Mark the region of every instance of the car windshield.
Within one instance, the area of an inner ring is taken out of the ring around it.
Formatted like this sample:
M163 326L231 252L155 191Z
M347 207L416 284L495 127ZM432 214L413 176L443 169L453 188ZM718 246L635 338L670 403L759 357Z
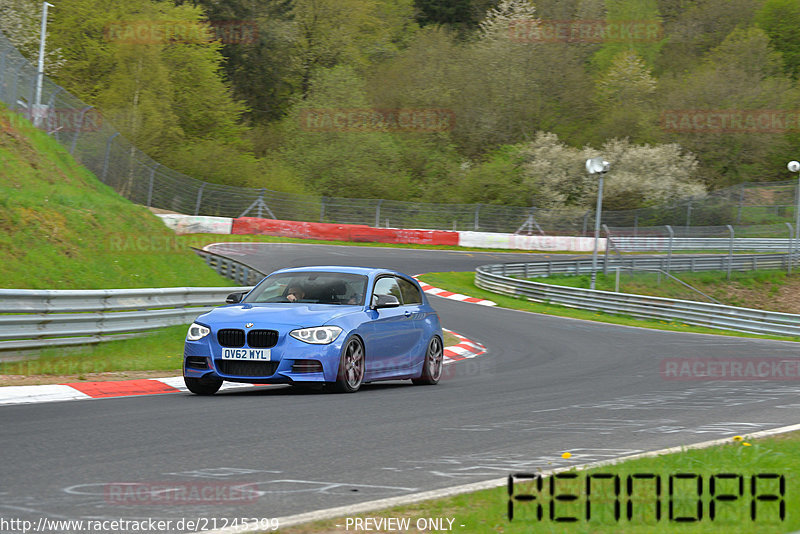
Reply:
M363 306L367 283L367 277L363 275L331 272L292 272L290 273L277 273L266 278L243 302L248 303L287 303L292 304L301 303L347 305L356 305Z

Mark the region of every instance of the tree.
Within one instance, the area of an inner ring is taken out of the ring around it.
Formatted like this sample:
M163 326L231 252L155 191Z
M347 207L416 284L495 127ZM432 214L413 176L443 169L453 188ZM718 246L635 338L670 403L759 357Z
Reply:
M654 99L657 86L657 81L642 58L634 50L624 50L615 57L607 70L601 74L596 83L595 96L601 115L596 122L596 139L603 139L628 136L639 139L653 139L652 131L654 124Z
M659 7L664 17L665 34L668 38L655 62L655 71L659 76L664 72L683 73L702 62L702 58L714 48L720 45L735 28L743 29L752 25L756 11L764 0L658 0Z
M384 37L386 28L378 15L378 0L295 0L290 15L295 26L296 58L302 73L301 88L303 96L308 95L313 74L316 70L330 68L340 65L345 65L363 68L368 64L367 46Z
M786 73L796 79L800 73L800 3L794 0L766 0L761 9L757 12L756 17L757 24L761 27L770 38L770 42L774 49L781 53Z
M526 181L522 164L524 159L520 156L518 147L507 145L497 149L487 156L486 160L476 165L467 167L458 185L458 192L462 202L525 206L530 206L536 203L537 197L535 186L531 181Z
M684 110L697 111L702 119L703 113L722 110L732 113L763 112L770 114L774 110L792 112L800 107L800 95L784 72L780 55L772 50L767 36L760 28L736 29L721 44L706 55L703 62L683 75L662 78L658 97L663 114ZM689 132L665 123L663 139L679 143L698 156L704 181L711 188L723 187L745 181L757 181L777 179L785 175L784 162L779 163L791 149L791 131L773 131L754 125L749 129L745 122L725 128L701 120L698 126L690 125Z
M606 142L598 149L589 146L579 149L569 147L552 134L539 131L533 141L519 146L519 155L523 160L525 183L536 191L534 202L537 207L550 207L573 206L591 210L596 198L596 178L588 176L583 165L586 159L602 154L612 165L612 172L607 173L604 194L604 206L608 209L631 209L654 205L689 196L704 194L704 187L695 177L697 162L694 156L687 153L677 144L655 145L636 145L625 139L612 139Z
M421 191L413 186L409 173L403 166L402 152L392 133L368 125L364 128L343 126L338 128L331 121L328 128L316 129L313 122L315 116L322 116L325 121L334 113L366 110L370 108L364 89L364 83L353 67L339 66L317 70L306 99L297 105L282 123L286 142L281 158L320 195L335 197L407 199L420 197Z
M435 25L444 25L463 33L476 28L478 24L484 17L488 9L496 4L498 0L414 0L414 5L416 9L416 19L420 26Z
M623 28L629 25L639 30L628 35L624 30L620 29L618 38L613 31L608 34L608 39L596 53L592 59L593 66L600 72L607 70L615 59L624 51L633 51L649 65L653 65L665 41L657 30L661 23L661 18L656 0L606 0L606 23L611 27L618 24Z

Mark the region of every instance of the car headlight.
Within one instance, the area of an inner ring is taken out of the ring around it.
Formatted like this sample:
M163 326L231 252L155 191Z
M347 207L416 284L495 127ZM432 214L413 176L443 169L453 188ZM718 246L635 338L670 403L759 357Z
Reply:
M294 330L290 332L291 336L301 341L312 344L330 344L337 338L342 331L341 328L334 326L325 326L321 327L314 327Z
M187 335L187 340L192 341L197 341L205 337L211 332L210 329L202 325L196 323L192 323L189 328Z

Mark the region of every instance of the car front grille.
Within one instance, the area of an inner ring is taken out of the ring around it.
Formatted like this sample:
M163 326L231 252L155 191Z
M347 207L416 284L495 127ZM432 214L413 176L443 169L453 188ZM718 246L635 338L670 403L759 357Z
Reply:
M222 360L216 360L216 366L220 373L233 376L260 377L268 377L274 374L280 362L262 362L244 361Z
M276 346L278 339L278 332L274 330L250 330L247 335L247 343L250 348L270 348Z
M218 343L223 347L234 348L240 348L244 346L245 342L245 334L243 330L239 329L220 329L217 334Z

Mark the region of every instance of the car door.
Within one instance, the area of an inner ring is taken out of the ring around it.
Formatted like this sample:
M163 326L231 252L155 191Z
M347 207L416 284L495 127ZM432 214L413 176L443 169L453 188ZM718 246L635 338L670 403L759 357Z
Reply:
M400 305L396 307L373 309L369 311L373 318L365 332L366 366L367 378L379 378L403 374L408 371L410 365L407 356L415 344L415 332L416 326L413 312L403 305L402 292L397 279L389 274L377 278L368 302L372 305L376 304L380 297L395 297Z
M425 319L428 311L423 304L423 300L421 292L418 286L410 280L401 277L397 277L398 284L403 298L403 303L404 315L410 316L413 322L413 329L411 337L408 340L411 345L406 355L407 360L410 366L415 367L421 364L424 359L427 346L429 339L424 339L425 325Z

